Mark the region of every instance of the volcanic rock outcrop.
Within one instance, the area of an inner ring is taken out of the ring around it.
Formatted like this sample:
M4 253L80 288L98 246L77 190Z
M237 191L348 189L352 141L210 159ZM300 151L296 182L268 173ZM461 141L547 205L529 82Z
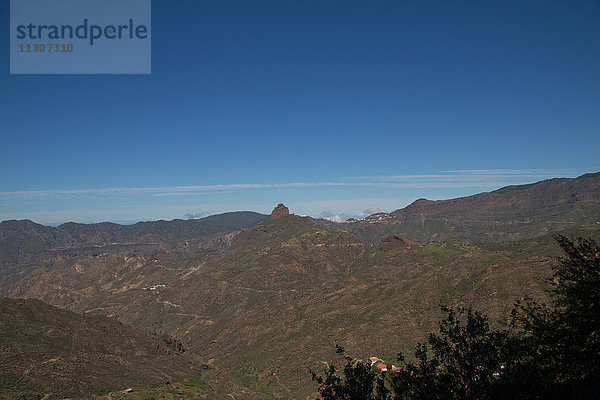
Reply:
M290 215L288 207L281 203L279 203L273 210L271 214L270 219L276 219L288 216Z

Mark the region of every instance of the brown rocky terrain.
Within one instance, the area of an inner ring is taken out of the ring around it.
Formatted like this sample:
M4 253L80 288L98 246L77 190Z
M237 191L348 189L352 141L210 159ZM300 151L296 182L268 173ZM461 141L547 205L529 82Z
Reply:
M376 355L391 361L399 350L410 353L417 341L426 339L426 332L435 329L441 303L451 305L466 304L489 313L496 324L506 323L513 301L526 294L543 299L552 260L560 253L551 236L509 243L470 243L454 240L423 244L395 235L373 244L362 243L348 232L324 228L305 217L283 215L242 231L234 237L229 250L223 254L208 250L183 259L112 255L101 258L88 257L38 275L27 275L11 286L8 296L34 297L86 314L111 316L147 332L164 332L179 341L185 349L211 368L210 383L238 399L303 398L315 392L308 371L336 358L334 343L342 344L351 354L361 356ZM591 228L568 233L572 235L600 237L600 230Z

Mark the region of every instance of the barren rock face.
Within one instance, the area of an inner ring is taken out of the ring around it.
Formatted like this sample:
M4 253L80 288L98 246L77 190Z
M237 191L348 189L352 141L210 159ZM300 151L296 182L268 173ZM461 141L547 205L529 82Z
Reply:
M286 206L281 203L280 202L273 210L271 214L271 219L275 219L287 216L289 215L289 210Z

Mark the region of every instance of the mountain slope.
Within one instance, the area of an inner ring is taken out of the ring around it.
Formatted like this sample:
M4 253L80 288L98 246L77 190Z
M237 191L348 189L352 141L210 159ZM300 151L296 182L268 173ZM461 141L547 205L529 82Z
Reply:
M492 192L454 199L434 201L423 199L418 200L406 207L387 214L377 214L362 220L338 224L321 222L327 226L350 231L362 240L369 242L375 242L386 236L396 234L426 242L453 237L469 241L495 241L516 240L536 237L547 233L575 227L600 224L600 173L593 173L574 178L560 178L547 180L531 184L505 187Z
M200 363L176 352L164 342L111 319L100 316L85 316L54 307L37 300L19 300L0 298L0 397L5 398L53 398L88 396L93 393L99 394L131 387L144 387L160 385L168 381L176 381L199 377Z

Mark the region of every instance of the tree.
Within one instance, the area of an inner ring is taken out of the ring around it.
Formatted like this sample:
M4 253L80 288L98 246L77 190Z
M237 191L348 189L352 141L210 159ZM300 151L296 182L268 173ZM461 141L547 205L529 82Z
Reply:
M600 249L594 240L581 238L572 241L560 234L554 237L565 254L555 266L549 292L553 307L551 308L527 298L518 303L513 311L513 323L522 341L521 363L523 370L537 371L539 376L531 380L538 386L535 390L557 398L572 396L579 398L600 398Z
M508 346L509 336L507 331L490 329L487 316L469 308L454 309L442 306L446 316L439 324L439 332L428 336L428 344L433 356L428 357L428 345L419 344L415 353L418 363L404 363L403 370L392 375L392 385L395 399L490 399L497 398L497 394L501 393L502 375L506 374L511 356L508 351L512 346ZM403 362L401 354L398 361Z

